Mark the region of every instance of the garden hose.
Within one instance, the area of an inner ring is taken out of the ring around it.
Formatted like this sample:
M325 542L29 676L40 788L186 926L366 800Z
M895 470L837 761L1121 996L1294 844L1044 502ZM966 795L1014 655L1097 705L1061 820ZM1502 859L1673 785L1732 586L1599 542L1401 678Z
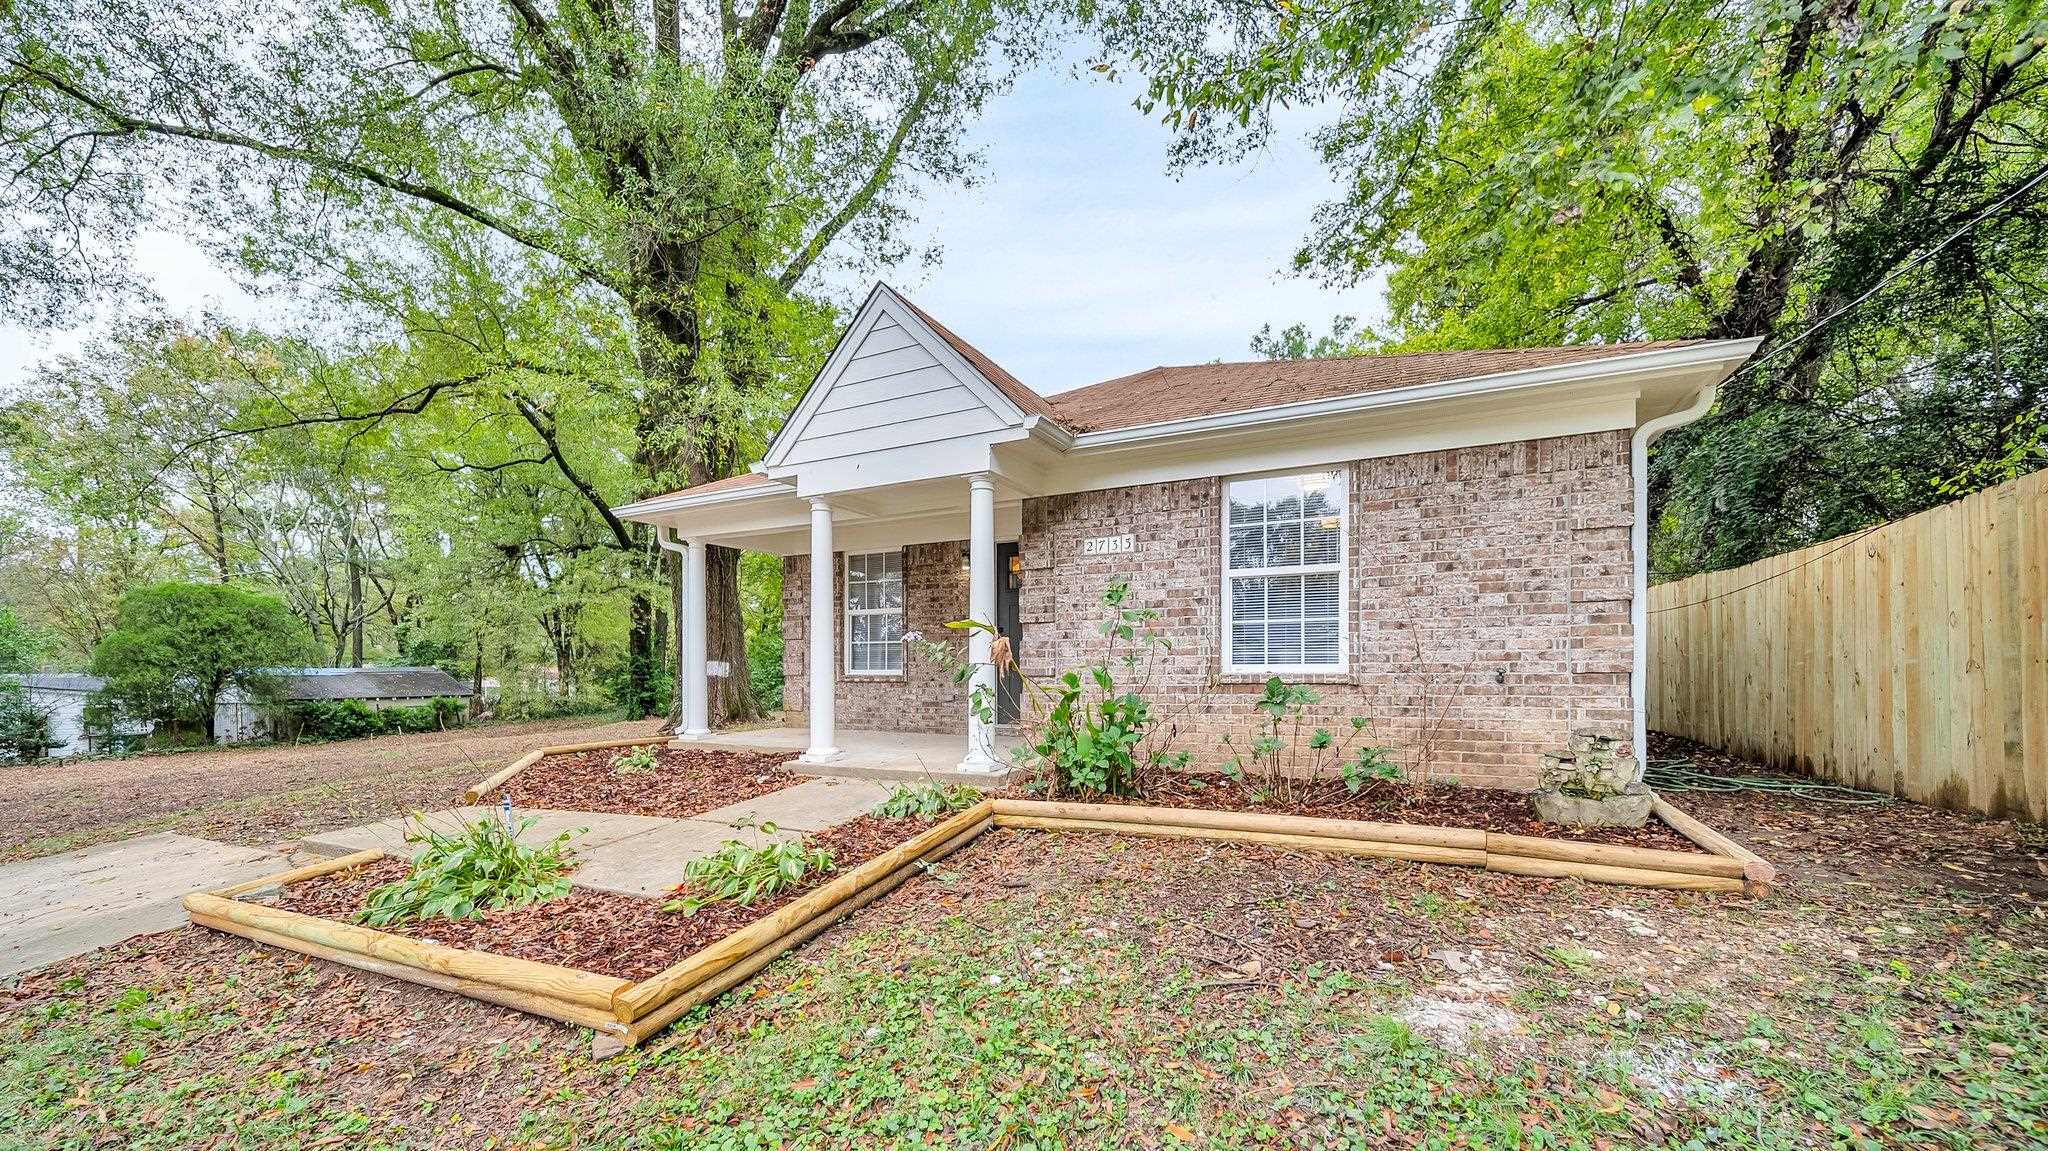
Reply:
M1646 784L1658 791L1758 792L1780 794L1819 802L1858 805L1883 805L1893 802L1892 796L1829 783L1782 777L1725 776L1692 768L1692 760L1651 760L1646 766L1643 778Z

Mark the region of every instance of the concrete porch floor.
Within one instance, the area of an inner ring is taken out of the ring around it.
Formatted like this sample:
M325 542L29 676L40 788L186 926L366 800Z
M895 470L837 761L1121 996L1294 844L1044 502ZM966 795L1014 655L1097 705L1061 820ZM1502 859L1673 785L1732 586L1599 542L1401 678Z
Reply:
M842 756L830 764L809 764L796 759L808 744L808 730L798 727L766 727L754 729L714 733L701 739L672 741L671 746L788 753L791 759L783 765L790 771L815 777L863 779L892 782L964 783L985 789L1003 786L1021 774L1010 767L1012 749L1020 742L1013 736L998 734L994 755L1007 769L993 774L960 772L957 767L965 752L965 734L940 735L899 732L838 730L837 739Z

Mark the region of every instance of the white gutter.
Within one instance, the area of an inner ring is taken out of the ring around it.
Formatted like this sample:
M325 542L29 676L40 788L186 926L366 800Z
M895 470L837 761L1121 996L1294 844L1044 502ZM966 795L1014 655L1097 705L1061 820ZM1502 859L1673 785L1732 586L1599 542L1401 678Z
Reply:
M1687 407L1649 420L1636 429L1631 440L1631 464L1634 505L1631 529L1631 548L1633 560L1633 583L1631 606L1632 659L1630 686L1632 705L1632 743L1636 760L1636 778L1639 782L1647 766L1647 616L1649 508L1648 503L1648 451L1652 442L1667 430L1695 422L1711 408L1718 390L1719 382L1704 385Z

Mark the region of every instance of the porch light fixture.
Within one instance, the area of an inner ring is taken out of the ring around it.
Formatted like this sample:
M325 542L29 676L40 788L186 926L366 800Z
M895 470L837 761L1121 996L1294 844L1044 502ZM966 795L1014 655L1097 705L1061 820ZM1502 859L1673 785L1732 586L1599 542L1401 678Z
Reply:
M1009 588L1014 591L1021 587L1021 555L1013 554L1008 557L1008 572Z

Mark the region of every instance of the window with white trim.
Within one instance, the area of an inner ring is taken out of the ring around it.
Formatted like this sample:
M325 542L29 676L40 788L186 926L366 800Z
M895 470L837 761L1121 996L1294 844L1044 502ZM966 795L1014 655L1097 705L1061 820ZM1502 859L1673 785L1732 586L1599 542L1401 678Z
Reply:
M904 574L901 551L847 555L845 569L845 605L846 671L850 674L895 675L903 671Z
M1347 663L1345 648L1346 473L1340 469L1226 481L1223 589L1225 671L1287 672L1342 671Z

